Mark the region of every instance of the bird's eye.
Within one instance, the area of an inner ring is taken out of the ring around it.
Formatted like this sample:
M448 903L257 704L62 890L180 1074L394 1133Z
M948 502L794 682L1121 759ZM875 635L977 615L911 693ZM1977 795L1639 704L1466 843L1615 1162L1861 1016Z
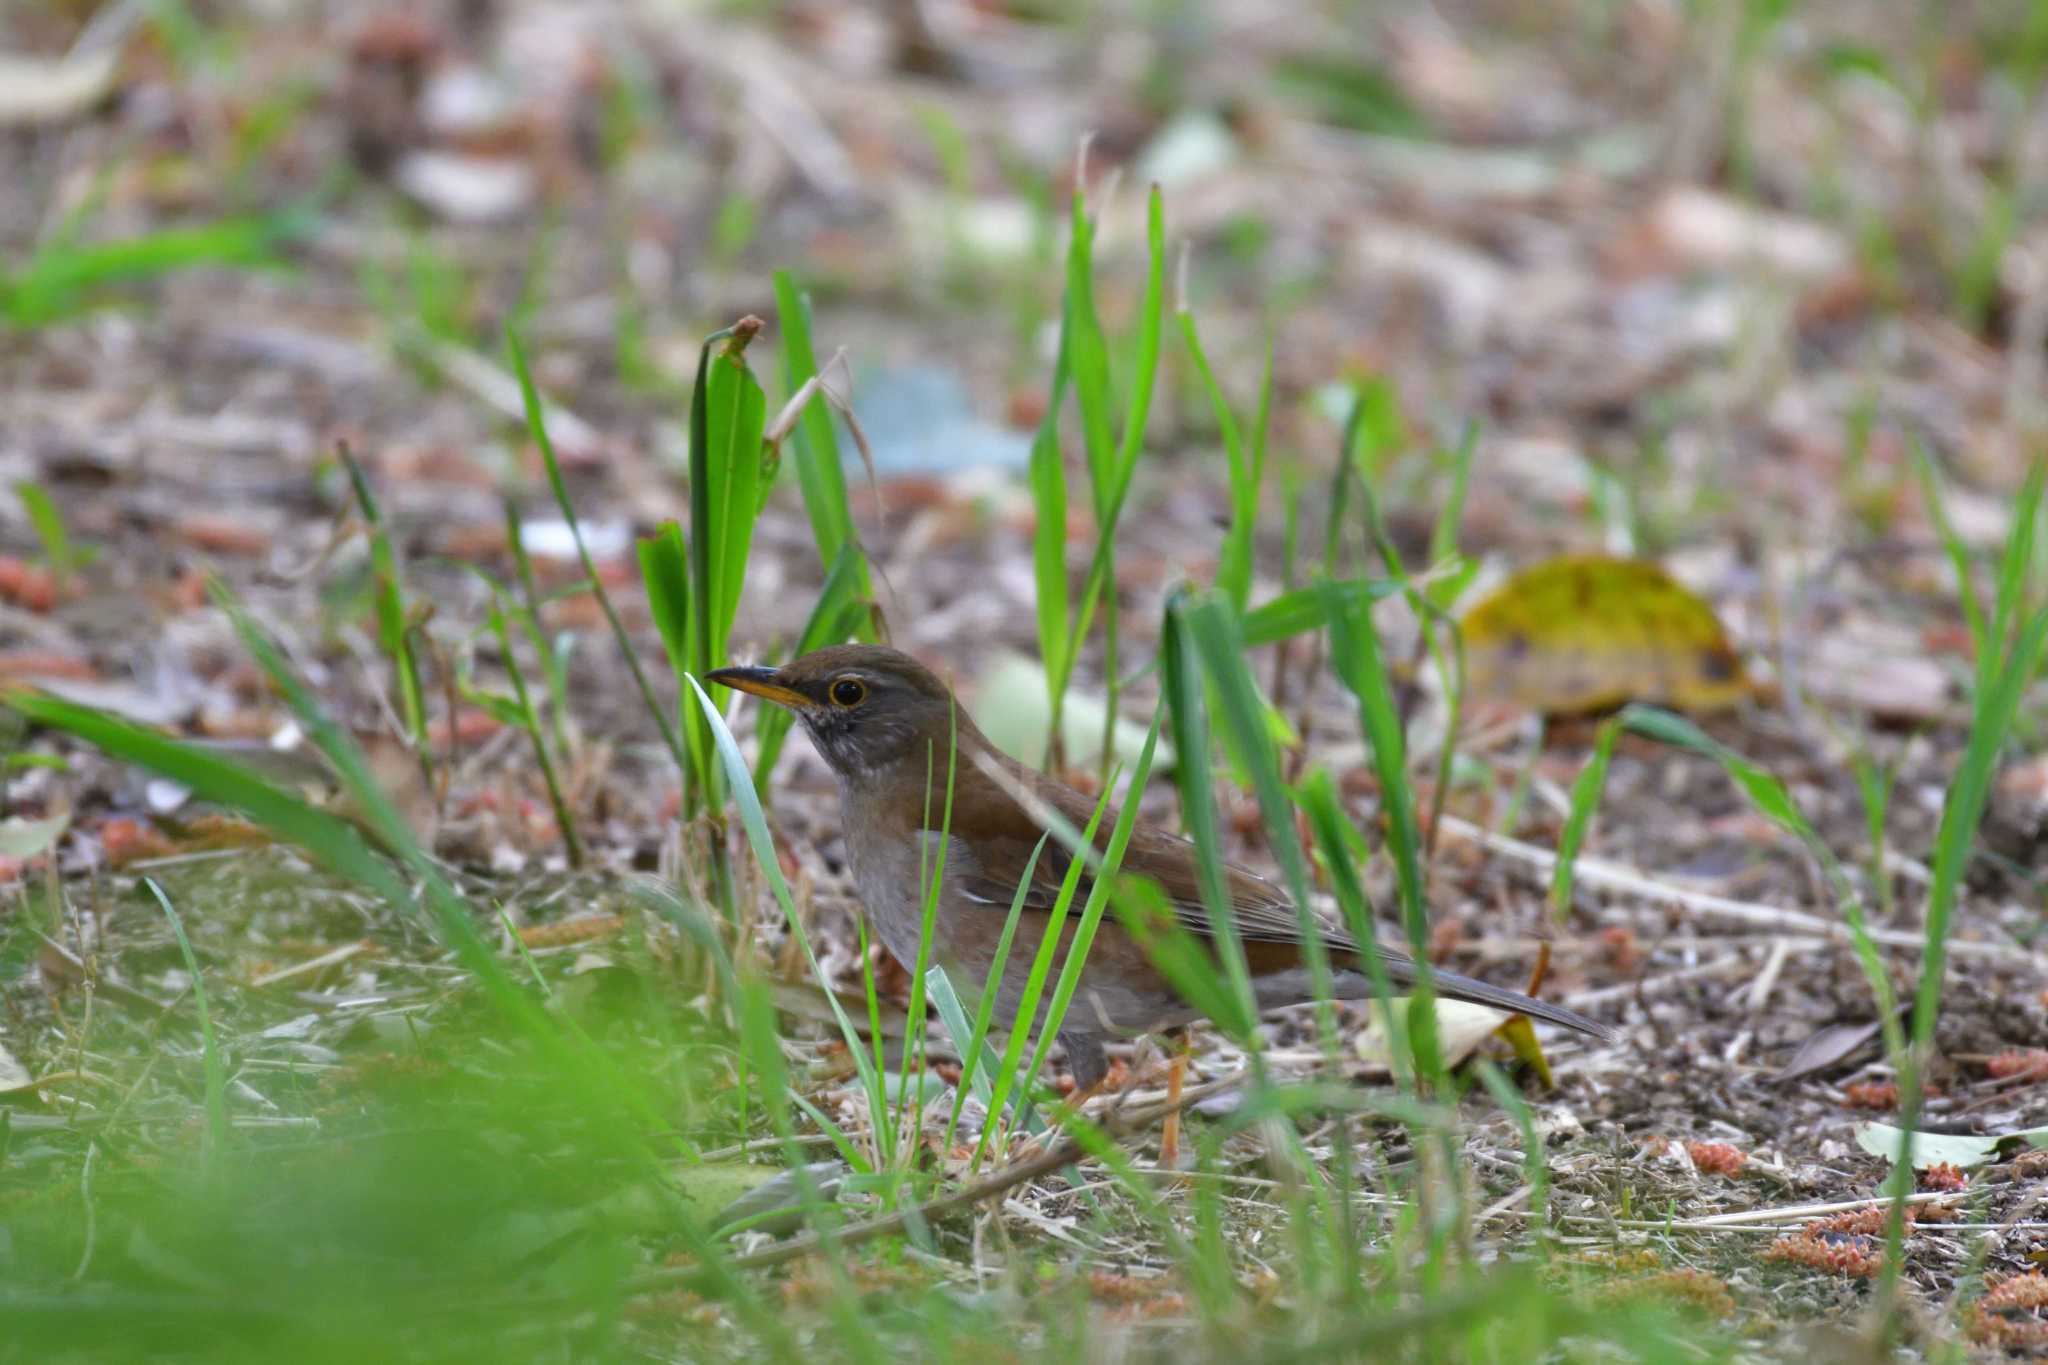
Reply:
M842 707L850 708L862 702L867 694L867 688L859 679L851 677L843 677L832 684L829 695L834 703Z

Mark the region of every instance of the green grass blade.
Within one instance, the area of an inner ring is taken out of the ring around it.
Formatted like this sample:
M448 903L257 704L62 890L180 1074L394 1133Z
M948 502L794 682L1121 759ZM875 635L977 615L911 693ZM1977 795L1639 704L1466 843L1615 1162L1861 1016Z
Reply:
M110 285L147 281L193 267L214 266L249 268L280 264L280 248L315 225L315 208L299 205L268 216L235 218L186 227L165 228L135 237L82 244L63 238L45 245L17 274L0 277L0 318L18 328L31 328L55 321L90 305L97 290Z
M504 506L508 544L514 563L521 600L521 620L541 664L550 702L548 718L553 742L557 752L569 753L568 728L570 716L567 694L566 662L543 626L541 614L542 600L530 556L524 543L523 523L516 504L508 498Z
M1617 717L1604 723L1598 732L1593 754L1574 782L1566 821L1560 836L1549 896L1551 911L1561 919L1569 915L1572 902L1573 870L1595 812L1601 800L1612 755L1622 728L1622 721Z
M989 1110L990 1120L979 1139L973 1159L977 1164L994 1136L996 1118L1013 1089L1028 1088L1037 1075L1036 1069L1022 1070L1023 1052L1028 1045L1051 962L1060 941L1073 899L1093 853L1095 835L1110 800L1107 785L1084 830L1077 834L1070 829L1055 828L1046 832L1065 843L1073 854L1052 908L1047 912L1046 927L1028 973L1002 1057Z
M1184 301L1177 316L1184 344L1210 403L1225 450L1233 517L1220 551L1215 583L1241 614L1247 605L1251 584L1253 537L1257 520L1258 476L1254 459L1248 455L1234 415L1201 344L1195 320ZM1272 355L1270 345L1260 407L1264 408L1270 396Z
M1186 620L1190 599L1184 591L1176 591L1167 601L1162 626L1159 658L1162 701L1171 717L1183 834L1193 843L1199 888L1218 942L1222 963L1235 1006L1229 1017L1240 1023L1257 1018L1255 996L1228 889L1210 770L1211 747L1206 695L1199 656Z
M59 593L67 591L80 563L78 552L72 543L61 514L46 490L38 483L27 479L15 481L14 489L37 534Z
M1901 1151L1885 1191L1893 1200L1887 1231L1888 1260L1882 1285L1883 1303L1891 1304L1903 1263L1904 1202L1914 1185L1911 1147L1925 1101L1925 1062L1931 1057L1944 980L1950 923L2002 751L2023 698L2041 665L2048 642L2048 607L2036 611L2020 628L2011 648L1996 668L1989 687L1979 689L1965 754L1949 787L1937 833L1924 924L1925 944L1912 1014L1912 1044L1901 1068ZM2015 535L2009 554L2030 551L2031 538ZM2041 465L2037 463L2028 483L2038 500Z
M1156 184L1149 194L1147 215L1148 263L1146 284L1139 320L1136 370L1132 378L1121 442L1117 453L1113 487L1099 528L1100 546L1107 551L1100 580L1091 575L1091 595L1084 601L1083 616L1095 600L1092 592L1100 591L1104 626L1104 660L1105 708L1111 723L1105 724L1100 762L1105 779L1114 758L1114 725L1122 679L1119 660L1117 587L1113 556L1118 523L1143 446L1158 371L1164 304L1166 252L1162 196Z
M2034 566L2034 550L2045 481L2048 477L2048 460L2035 460L2014 505L2008 540L2001 562L1987 649L1978 656L1978 688L1991 686L2027 592L2027 578Z
M1346 597L1326 582L1330 628L1330 657L1336 674L1355 698L1380 788L1403 923L1418 973L1409 1023L1418 1074L1428 1080L1434 1093L1439 1087L1442 1071L1428 959L1429 937L1415 796L1408 778L1404 728L1368 605L1355 596Z
M1128 793L1090 886L1090 893L1061 970L1026 1075L1036 1075L1057 1034L1077 990L1096 933L1111 896L1124 855L1136 823L1143 787L1149 774L1163 717L1156 714L1132 773ZM1077 849L1075 862L1082 861Z
M1326 585L1321 584L1285 591L1243 615L1240 625L1243 641L1248 648L1274 644L1294 636L1323 629L1329 622L1329 607L1333 591L1339 599L1365 605L1405 591L1402 584L1392 579L1351 579Z
M226 1069L199 965L182 920L162 888L153 878L144 877L143 884L157 901L173 931L188 975L201 1030L206 1126L202 1161L210 1167L221 1160L226 1150L229 1131L226 1107Z
M691 560L682 528L672 520L663 522L654 536L639 539L636 551L651 616L660 635L674 677L680 679L691 672L693 662ZM678 754L685 786L684 809L694 815L714 783L708 734L702 743L695 739L702 724L694 709L687 706L679 683L677 729L689 737L687 760Z
M1929 453L1916 434L1910 439L1915 471L1921 485L1926 513L1950 560L1957 583L1958 594L1975 658L1980 661L1992 652L1982 603L1976 588L1969 550L1948 516L1938 474Z
M1077 186L1072 198L1070 238L1067 266L1065 316L1066 350L1081 420L1086 464L1090 474L1093 503L1099 529L1108 526L1108 502L1113 480L1114 444L1111 429L1108 345L1094 304L1092 250L1096 224L1087 216L1084 192Z
M700 546L708 562L706 580L710 610L703 616L702 661L707 667L723 660L731 626L741 596L754 527L770 481L764 477L762 439L767 418L765 395L732 341L711 357L706 387L708 447L700 457L693 448L692 477L707 479L711 517L693 523L693 545Z
M791 653L794 658L862 634L861 626L869 617L863 591L865 562L855 544L844 541L832 560L824 582ZM781 707L764 708L758 723L754 784L762 792L794 722L793 714Z
M1801 842L1826 874L1836 894L1861 967L1873 991L1888 1051L1896 1057L1904 1045L1895 1014L1895 993L1878 947L1869 934L1862 901L1834 854L1805 815L1784 783L1770 772L1701 731L1696 724L1671 712L1632 703L1615 718L1627 730L1714 759L1762 815Z
M1429 550L1430 564L1440 563L1458 552L1457 536L1469 485L1470 475L1479 435L1479 427L1475 421L1467 420L1458 445L1452 456L1452 486L1432 531Z
M829 1005L864 1084L877 1143L886 1144L893 1135L885 1121L888 1111L881 1075L860 1036L840 1002L818 960L779 863L764 812L734 738L714 703L694 675L684 674L684 681L691 689L704 716L717 758L721 763L751 849L764 878ZM890 1149L883 1144L878 1154L886 1160Z
M424 766L430 763L424 694L417 654L412 643L395 549L385 527L367 478L358 461L344 448L340 453L367 526L374 584L373 595L380 645L390 659L396 676L406 737Z
M563 792L543 731L542 725L515 655L504 603L500 597L489 610L487 621L497 640L513 690L519 725L528 736L561 832L570 866L580 868L583 862L583 851L574 816Z
M855 542L854 527L843 465L827 402L820 392L807 403L794 431L799 483L822 565L835 566L843 548ZM791 396L819 372L812 338L810 304L787 269L778 269L773 278L783 342L784 385ZM871 595L864 558L857 565L859 595Z
M1059 436L1059 417L1070 377L1071 305L1063 318L1049 401L1033 439L1029 462L1029 479L1035 514L1033 552L1038 638L1047 681L1049 714L1047 767L1057 768L1065 762L1061 747L1063 702L1073 664L1069 639L1069 587L1066 564L1068 492Z
M1133 380L1122 443L1105 480L1098 464L1090 464L1097 496L1097 540L1064 655L1071 662L1088 634L1098 603L1104 610L1106 693L1109 713L1114 716L1119 681L1115 643L1114 569L1116 530L1140 453L1156 374L1163 309L1165 244L1162 203L1156 186L1148 204L1149 269L1138 344L1140 367ZM1077 392L1081 383L1084 328L1077 325L1071 363L1075 365ZM1114 726L1105 728L1105 763L1114 731Z
M690 764L682 741L664 708L657 701L629 636L606 590L584 538L551 441L547 433L543 410L518 334L508 331L506 339L510 360L520 388L528 429L540 452L552 495L570 530L584 574L605 615L645 705L655 721L686 785L689 780Z
M922 903L919 940L915 964L910 964L911 988L906 1012L908 1045L903 1052L903 1108L906 1114L910 1104L912 1073L921 1074L926 1023L925 982L933 963L938 907L943 890L945 871L952 846L951 827L957 772L958 742L957 705L950 711L944 789L936 841L921 838L918 846L920 896ZM932 799L936 756L927 743L924 801L919 831L933 829ZM966 1039L956 1036L955 1043L964 1047ZM904 1121L904 1113L898 1113L899 1125Z
M1427 917L1413 789L1407 777L1405 737L1390 675L1364 598L1339 593L1335 584L1322 584L1331 632L1331 658L1337 674L1357 700L1362 728L1372 751L1373 766L1381 786L1404 925L1412 947L1419 953L1428 945Z
M213 753L104 712L36 692L15 689L5 694L6 705L35 722L75 736L117 759L173 779L203 799L241 811L278 838L300 848L332 872L367 887L401 906L412 900L402 881L372 852L356 827L276 788L252 772Z
M1296 798L1309 818L1312 835L1330 884L1351 935L1360 946L1360 957L1389 1033L1392 1068L1397 1084L1412 1091L1414 1080L1406 1020L1391 1005L1395 989L1379 951L1376 918L1352 848L1358 836L1345 813L1337 788L1327 769L1318 767L1298 784Z
M974 1082L989 1124L999 1115L994 1085L990 1077L1001 1073L1002 1062L988 1042L1001 982L1037 864L1052 833L1042 833L1030 855L1018 883L986 977L982 984L971 1031L952 1035L957 1039L966 1039L962 1054L962 1087ZM1028 1089L1017 1097L1015 1123L1028 1132L1042 1131L1042 1126L1032 1123ZM946 1144L949 1150L952 1134L960 1116L962 1100L958 1096L948 1122Z
M1282 882L1297 910L1303 953L1318 1004L1318 1018L1326 1043L1334 1048L1336 1038L1332 975L1327 948L1311 907L1309 874L1268 721L1270 712L1249 670L1242 635L1228 601L1213 592L1182 605L1182 617L1218 705L1218 713L1228 745L1248 772L1260 809L1270 849L1282 872Z
M1545 1235L1549 1229L1549 1175L1543 1135L1528 1104L1517 1089L1493 1062L1481 1058L1476 1061L1475 1070L1490 1095L1509 1115L1521 1135L1524 1146L1524 1179L1529 1188L1528 1208L1530 1233L1539 1257L1547 1257L1549 1244Z

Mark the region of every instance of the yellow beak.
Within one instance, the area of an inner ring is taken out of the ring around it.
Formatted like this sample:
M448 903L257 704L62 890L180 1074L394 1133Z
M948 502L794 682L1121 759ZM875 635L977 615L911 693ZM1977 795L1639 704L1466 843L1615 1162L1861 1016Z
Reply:
M814 704L809 697L778 682L777 670L761 667L730 667L714 670L706 675L707 680L790 707L807 707Z

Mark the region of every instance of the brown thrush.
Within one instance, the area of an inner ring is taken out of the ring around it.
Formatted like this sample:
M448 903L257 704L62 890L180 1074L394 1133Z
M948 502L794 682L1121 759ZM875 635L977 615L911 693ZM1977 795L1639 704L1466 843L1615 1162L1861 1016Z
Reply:
M1015 893L1044 830L1019 793L1081 829L1095 810L1095 800L1002 754L985 738L939 677L904 653L884 647L848 644L815 651L779 668L735 667L713 671L709 680L777 702L793 711L838 779L843 830L858 894L882 943L909 970L917 961L924 902L921 879L936 862L944 810L943 783L949 745L958 745L947 850L931 945L938 961L973 987L986 980ZM1102 920L1060 1035L1077 1088L1092 1090L1107 1072L1103 1041L1185 1024L1197 1016L1114 916ZM1239 867L1226 864L1227 891L1258 1004L1265 1009L1304 1002L1314 996L1295 909L1278 887ZM1199 888L1193 843L1140 821L1135 825L1121 869L1157 882L1181 925L1207 938L1214 928ZM1055 834L1035 863L996 999L996 1020L1011 1025L1072 855ZM1500 1008L1607 1039L1609 1028L1571 1010L1439 969L1432 973L1437 994ZM1352 938L1339 928L1323 929L1338 998L1363 999L1374 993ZM1393 983L1411 983L1418 973L1412 960L1383 946L1378 952ZM1076 911L1066 921L1054 970L1061 966L1080 917ZM1112 808L1098 824L1098 845L1105 844L1116 815Z

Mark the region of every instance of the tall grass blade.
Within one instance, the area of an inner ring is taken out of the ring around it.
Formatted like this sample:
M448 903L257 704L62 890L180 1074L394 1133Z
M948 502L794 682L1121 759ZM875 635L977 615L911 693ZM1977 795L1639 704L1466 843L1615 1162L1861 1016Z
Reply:
M944 791L935 840L926 833L933 829L933 792L936 756L927 744L924 803L919 826L918 869L922 909L916 962L911 965L911 986L907 1012L907 1045L903 1052L903 1110L896 1121L903 1125L910 1103L912 1075L922 1075L927 1003L925 993L926 978L932 967L939 901L943 893L945 872L952 845L951 828L958 759L957 702L950 712ZM968 1039L955 1035L955 1045L965 1048Z
M695 650L692 626L693 614L690 557L681 525L672 520L664 521L653 536L639 538L636 551L651 617L660 636L673 674L678 680L692 671ZM685 791L684 810L694 813L700 806L696 793L709 791L713 783L711 747L696 741L700 723L684 692L678 694L676 727L666 733L681 733L689 738L687 758L678 754Z
M863 1082L878 1159L884 1165L892 1155L893 1132L885 1121L889 1110L880 1071L840 1002L818 960L779 863L764 812L737 745L719 710L694 675L685 674L683 679L695 695L754 856L764 878L829 1005Z
M1225 450L1233 516L1219 555L1215 583L1241 615L1246 608L1251 585L1253 544L1263 470L1266 425L1270 410L1273 368L1273 347L1269 340L1252 449L1248 452L1234 415L1201 344L1195 320L1183 299L1177 316L1183 340L1213 410Z
M2027 590L2029 573L2033 570L2044 483L2048 478L2048 460L2035 460L2014 504L2008 540L2000 566L1986 649L1978 655L1977 685L1981 689L1989 687L2007 652Z
M1836 856L1804 814L1783 780L1701 731L1696 724L1671 712L1632 703L1615 718L1622 726L1635 733L1708 757L1718 763L1760 813L1801 842L1825 873L1836 895L1861 967L1873 991L1888 1052L1897 1059L1904 1046L1897 1019L1895 993L1876 942L1871 938L1861 899Z
M23 330L44 325L93 305L98 291L110 285L147 281L190 268L209 266L252 268L279 264L281 248L314 225L318 207L305 204L262 217L231 218L187 227L164 228L134 237L83 244L62 236L46 244L17 273L0 277L0 320Z
M66 593L80 565L80 555L72 542L60 511L44 488L32 480L17 480L14 489L35 530L59 593Z
M1026 1076L1037 1075L1075 996L1095 936L1116 885L1119 869L1136 823L1144 783L1149 776L1162 718L1156 714L1132 772L1128 792L1090 885L1089 894L1056 983ZM1072 850L1076 863L1084 860L1083 849ZM1053 941L1055 930L1048 926L1047 942Z
M1003 1051L989 1108L990 1120L977 1143L973 1161L978 1163L995 1135L995 1120L1013 1090L1022 1088L1026 1090L1038 1074L1036 1066L1026 1071L1022 1064L1054 955L1060 943L1071 907L1095 847L1095 835L1109 803L1110 790L1106 787L1085 829L1077 835L1070 829L1053 829L1046 832L1068 846L1071 857L1053 906L1046 914L1046 923L1011 1025L1010 1034ZM1048 1040L1055 1033L1049 1026L1043 1033ZM1042 1056L1046 1048L1042 1045L1033 1056Z
M1595 812L1601 801L1612 756L1622 728L1622 721L1617 717L1606 721L1598 731L1593 754L1572 785L1566 821L1560 836L1549 896L1551 912L1561 919L1570 914L1574 868Z
M226 1069L202 974L183 922L161 886L153 878L145 877L142 882L156 900L170 924L190 980L194 1003L201 1030L206 1126L202 1161L211 1168L221 1160L226 1150L229 1129L226 1108Z
M345 447L340 453L368 529L373 577L373 595L380 645L392 663L397 682L407 741L416 753L424 771L431 772L431 756L427 738L425 701L417 653L414 649L402 589L396 553L365 474L356 458Z
M1098 547L1105 552L1099 579L1092 571L1083 602L1081 628L1085 633L1086 617L1099 592L1103 616L1104 677L1106 718L1099 767L1106 779L1114 757L1115 721L1121 684L1118 641L1118 596L1114 560L1117 526L1143 444L1158 368L1164 305L1166 252L1162 196L1156 184L1149 193L1147 215L1148 267L1137 340L1137 366L1131 381L1123 431L1106 499L1098 492Z
M822 393L809 400L795 429L797 473L804 502L822 566L835 567L842 550L856 541L843 464L828 405ZM773 279L783 343L784 386L792 396L818 373L808 297L800 291L788 269L777 269ZM856 558L857 595L872 595L865 558Z
M1352 846L1358 836L1344 812L1337 788L1327 769L1319 767L1305 777L1297 788L1297 799L1308 816L1315 844L1347 928L1360 947L1360 957L1388 1031L1393 1072L1397 1083L1412 1090L1414 1079L1406 1021L1392 1006L1394 987L1378 947L1376 918Z
M1071 300L1063 318L1049 401L1033 439L1029 462L1029 479L1035 514L1033 545L1037 630L1048 690L1048 769L1064 767L1062 710L1073 661L1069 642L1070 595L1066 564L1068 496L1059 435L1060 414L1071 371L1072 311Z
M1181 619L1215 697L1225 738L1250 778L1262 817L1269 847L1282 872L1282 884L1297 909L1302 951L1317 1002L1319 1026L1327 1046L1336 1046L1332 967L1310 895L1309 873L1267 718L1271 713L1249 671L1242 634L1228 600L1213 592L1181 605Z
M1004 973L1036 867L1052 834L1049 830L1042 834L1031 852L1012 898L987 977L982 984L972 1025L964 1031L952 1033L952 1020L948 1019L948 1030L961 1048L962 1078L947 1128L948 1150L969 1084L984 1105L985 1123L992 1124L999 1118L993 1077L1002 1074L1002 1061L987 1041ZM1015 1099L1014 1125L1028 1132L1041 1131L1043 1126L1031 1122L1028 1088Z
M1910 438L1914 468L1922 489L1925 511L1949 558L1956 578L1959 598L1975 658L1981 661L1992 652L1984 610L1975 582L1970 552L1948 515L1938 473L1924 444L1916 434Z
M1241 616L1240 626L1244 644L1249 648L1278 643L1293 636L1320 630L1329 625L1331 600L1351 601L1363 606L1403 592L1404 585L1392 579L1354 579L1287 590Z
M2020 625L2010 650L1996 663L1988 687L1980 688L1974 703L1972 723L1963 759L1948 790L1937 832L1925 917L1925 944L1913 1009L1911 1050L1901 1071L1901 1150L1885 1192L1894 1198L1887 1230L1888 1257L1882 1287L1883 1302L1890 1307L1903 1266L1904 1201L1913 1188L1912 1144L1925 1101L1925 1063L1931 1056L1944 979L1950 923L1998 763L2023 697L2040 668L2048 641L2048 608L2041 608ZM2031 557L2031 535L2023 537L2016 531L2007 555ZM2029 487L2038 503L2041 463L2029 478Z
M1322 588L1328 596L1331 662L1339 678L1354 696L1380 788L1403 923L1418 973L1409 1025L1418 1073L1436 1087L1442 1075L1431 975L1427 969L1429 940L1419 831L1413 789L1408 777L1404 728L1369 609L1356 595L1346 597L1326 582Z
M1199 889L1219 946L1221 961L1236 1005L1228 1017L1239 1023L1257 1018L1256 1001L1224 869L1210 766L1211 748L1206 695L1200 660L1186 619L1190 600L1185 591L1176 591L1167 601L1162 626L1159 658L1162 699L1171 718L1183 832L1193 845Z
M568 728L570 716L567 694L566 658L545 630L541 615L543 602L529 553L524 542L523 523L516 504L508 498L505 503L506 533L522 601L520 618L541 665L550 703L548 713L551 736L556 752L569 754Z
M1072 198L1064 320L1069 371L1072 377L1082 428L1085 463L1089 472L1098 528L1106 527L1109 497L1114 480L1114 448L1110 412L1111 386L1108 347L1094 303L1092 254L1096 224L1087 214L1084 191L1077 185Z
M519 726L528 734L562 836L570 865L581 868L584 854L574 815L564 794L540 719L515 655L504 602L500 597L488 612L487 621L497 640L513 690Z
M862 625L869 620L868 606L863 594L865 563L855 543L843 542L832 560L824 582L791 653L793 658L863 634ZM762 792L793 724L794 715L780 706L765 708L758 723L754 784Z
M687 785L691 766L682 741L666 710L657 701L629 635L601 579L582 532L545 424L544 411L517 333L508 331L506 338L510 361L519 384L528 430L540 452L552 495L570 530L586 580L599 603L646 706Z

